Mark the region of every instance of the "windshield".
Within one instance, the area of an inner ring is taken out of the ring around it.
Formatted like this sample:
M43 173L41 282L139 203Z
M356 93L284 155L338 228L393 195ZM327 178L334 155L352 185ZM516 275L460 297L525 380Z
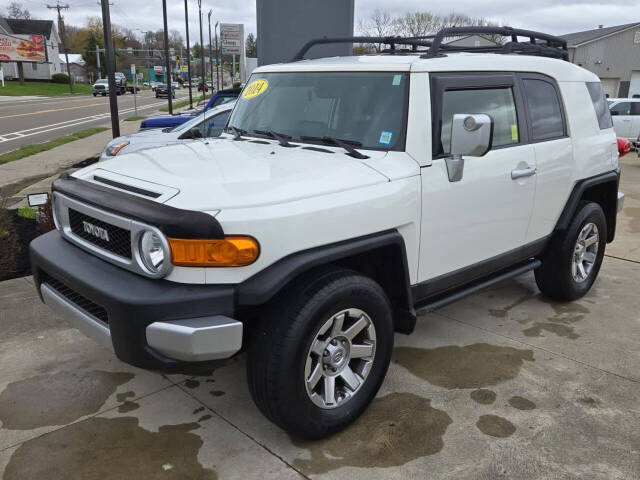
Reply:
M313 141L301 137L315 137L319 142L324 137L337 138L366 149L389 150L400 150L404 149L408 86L408 77L407 73L389 72L288 72L253 74L239 98L228 125L253 135L256 131L272 131L289 136L294 140Z

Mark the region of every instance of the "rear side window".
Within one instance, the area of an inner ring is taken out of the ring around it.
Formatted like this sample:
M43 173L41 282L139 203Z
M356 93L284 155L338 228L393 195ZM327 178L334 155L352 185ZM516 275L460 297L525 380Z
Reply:
M541 141L564 137L565 133L564 123L561 109L557 93L555 87L547 81L535 79L523 79L525 93L532 130L532 141Z
M599 124L600 129L605 129L612 128L613 124L602 85L600 82L587 82L586 85L592 100L593 104Z
M519 135L516 108L512 88L492 88L490 89L449 90L444 92L443 96L441 140L444 154L450 153L452 123L454 114L487 114L494 120L494 126L493 147L498 147L519 144Z

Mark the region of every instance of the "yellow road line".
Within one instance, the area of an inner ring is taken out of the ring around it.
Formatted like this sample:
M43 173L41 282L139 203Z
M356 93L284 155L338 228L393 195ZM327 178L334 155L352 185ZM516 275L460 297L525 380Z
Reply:
M0 116L0 119L24 116L35 115L54 112L60 111L69 110L99 106L105 106L105 103L94 103L80 106L63 108L57 109L49 109L17 114L2 116Z

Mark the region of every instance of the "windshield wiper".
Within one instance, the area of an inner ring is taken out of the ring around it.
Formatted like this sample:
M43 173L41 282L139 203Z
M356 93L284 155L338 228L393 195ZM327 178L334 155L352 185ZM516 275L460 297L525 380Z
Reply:
M288 140L292 138L291 136L276 132L272 130L253 130L253 132L259 135L264 135L272 138L278 141L281 146L286 147L294 147L295 145L290 144Z
M246 130L240 129L234 126L230 126L225 130L231 130L234 136L234 140L238 141L243 139L241 137L247 133Z
M347 154L352 157L358 159L366 159L370 156L365 155L354 148L354 146L362 146L361 142L349 140L343 140L331 137L325 136L321 137L307 136L302 136L299 138L303 141L318 141L322 142L326 144L330 144L335 145L342 148L348 152Z

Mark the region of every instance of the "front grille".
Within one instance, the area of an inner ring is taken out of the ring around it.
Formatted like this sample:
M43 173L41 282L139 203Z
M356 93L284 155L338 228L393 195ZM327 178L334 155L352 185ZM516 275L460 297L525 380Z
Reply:
M70 208L68 211L70 227L73 234L101 248L124 258L131 258L131 233L130 231L102 221L77 211ZM105 238L86 231L84 221L94 227L105 230L107 234Z
M47 284L49 286L88 315L92 316L97 319L106 324L108 324L108 315L105 308L86 298L44 272L41 275L43 284Z

